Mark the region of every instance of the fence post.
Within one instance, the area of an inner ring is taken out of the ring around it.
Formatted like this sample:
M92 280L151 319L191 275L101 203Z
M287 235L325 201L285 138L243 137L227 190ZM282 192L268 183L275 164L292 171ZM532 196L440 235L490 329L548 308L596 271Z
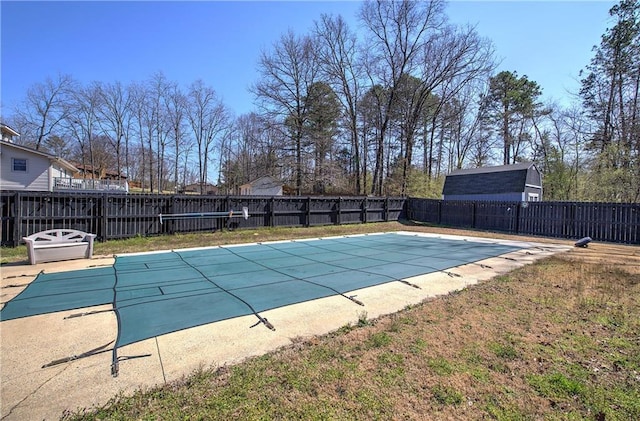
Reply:
M409 211L410 207L409 202L412 199L409 197L405 197L403 200L402 205L402 209L397 219L395 220L400 220L402 216L405 220L410 220L409 215Z
M515 234L519 234L520 224L520 218L521 212L522 202L517 202L516 206L515 219Z
M274 228L275 224L275 198L276 197L272 196L269 203L269 226Z
M22 218L21 220L22 212L22 194L18 191L15 196L14 209L14 216L13 237L12 242L14 247L19 245L21 238L21 234Z
M387 222L388 222L389 206L389 198L390 197L386 196L384 202L384 211L383 209L384 217L384 221Z
M341 213L342 197L339 197L338 199L337 206L337 210L336 225L341 225Z
M438 204L438 211L437 224L440 225L441 225L442 221L442 205L443 201L439 199Z
M101 197L100 214L100 231L98 234L98 238L100 238L104 241L108 240L107 235L107 219L108 215L107 208L108 207L107 202L107 193L103 193Z
M362 206L363 212L361 220L362 220L362 223L367 223L368 209L368 199L365 195Z
M477 208L476 210L477 203L478 202L474 201L472 203L472 213L471 224L472 228L476 229L476 214Z
M311 197L307 195L306 217L306 227L310 227L311 225L310 221L311 219Z
M576 208L576 203L571 203L571 217L569 229L570 231L570 238L572 238L576 237Z
M173 195L169 198L167 206L163 203L162 207L167 209L166 213L171 214L177 213L181 213L183 211L177 212L174 206L177 202L177 198ZM164 222L168 225L164 228L164 233L168 233L172 235L175 234L176 228L176 220L170 219L171 220Z

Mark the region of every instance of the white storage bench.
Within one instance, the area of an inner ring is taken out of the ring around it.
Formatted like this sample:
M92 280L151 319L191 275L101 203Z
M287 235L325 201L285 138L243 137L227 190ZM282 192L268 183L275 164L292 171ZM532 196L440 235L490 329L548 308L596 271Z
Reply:
M81 231L68 229L53 229L33 234L23 238L26 244L29 261L32 265L37 263L86 258L91 258L93 253L93 243L96 235L87 233Z

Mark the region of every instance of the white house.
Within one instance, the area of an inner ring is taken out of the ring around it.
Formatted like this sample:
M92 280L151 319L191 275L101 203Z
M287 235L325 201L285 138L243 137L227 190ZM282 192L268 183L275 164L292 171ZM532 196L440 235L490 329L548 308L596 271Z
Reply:
M13 143L13 138L19 134L2 123L0 127L2 131L2 140L0 140L0 190L54 191L54 180L61 178L71 179L78 169L70 163L63 159L47 153Z
M0 124L0 128L1 140L9 142L12 142L14 137L17 137L21 135L18 132L14 130L10 127L5 124L1 123Z
M254 195L277 196L283 195L283 184L270 176L264 176L240 186L240 195Z

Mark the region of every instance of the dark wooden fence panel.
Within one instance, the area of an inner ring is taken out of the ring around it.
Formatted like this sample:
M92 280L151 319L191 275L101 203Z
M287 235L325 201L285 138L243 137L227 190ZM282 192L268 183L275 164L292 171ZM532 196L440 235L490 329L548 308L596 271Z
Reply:
M431 199L407 198L407 219L417 221L428 223L439 224L441 223L441 207L442 201Z
M573 228L576 237L580 237L590 236L593 238L607 238L607 241L634 244L640 244L640 204L580 204L578 203L574 205L575 220Z
M365 210L365 222L376 222L391 221L406 218L406 203L407 199L394 197L385 198L379 197L368 197L363 199L363 206Z
M407 202L407 214L409 219L423 222L463 228L470 228L527 235L574 239L579 239L588 236L597 241L633 244L640 244L640 204L560 202L481 202L449 201L409 198Z
M473 210L474 214L473 219L473 226L484 230L509 232L510 233L517 232L518 228L518 205L513 203L503 202L477 202Z
M519 234L535 235L564 238L569 238L573 236L571 226L572 219L571 214L571 203L538 202L536 203L527 203L527 207L520 205L520 215Z
M17 198L17 194L12 194L2 191L4 192L0 192L0 236L1 244L9 244L13 242L13 238L17 235L14 231L15 225L16 205L19 201Z
M287 227L302 226L307 226L310 219L310 211L309 207L310 199L305 197L293 197L292 200L284 201L277 198L274 202L275 208L273 212L273 226L283 226Z
M104 193L92 194L2 191L0 195L1 231L2 245L14 246L20 243L22 237L51 228L65 228L76 229L97 234L100 241L104 240L187 232L207 232L229 228L248 228L284 226L296 227L396 220L404 216L405 198L331 197L245 196L213 196L132 194L128 195ZM160 220L159 215L225 213L230 211L241 212L244 206L249 209L249 219L239 218L212 217L208 215Z
M406 219L406 198L389 197L387 198L379 198L385 201L385 206L386 212L384 221L393 221L401 219Z
M339 205L338 219L337 224L343 224L360 223L364 221L364 212L366 208L365 202L366 198L360 197L349 197L345 198L341 198L338 203Z
M470 228L474 226L473 219L474 221L474 202L458 201L443 201L441 205L441 224L459 227L466 227Z
M59 228L64 229L75 229L87 232L95 232L100 229L102 206L102 198L92 195L72 195L49 193L18 193L11 197L3 191L2 220L2 244L17 244L23 237L43 230Z
M231 228L255 228L272 226L272 216L271 212L274 206L275 197L257 197L235 196L229 198L229 208L235 212L241 212L243 207L248 207L249 217L246 221L244 218L234 218L231 222ZM221 224L226 224L226 221L220 220Z
M338 216L338 208L339 198L326 198L322 197L320 198L308 197L309 203L308 201L310 215L309 216L308 226L329 225L337 224Z
M93 194L1 191L0 196L0 235L3 245L16 246L23 237L46 229L67 228L96 233L101 241L114 239L184 232L213 231L228 228L248 228L284 226L292 227L390 221L407 218L413 220L449 226L529 235L564 238L581 238L590 235L594 240L632 244L640 244L640 204L545 202L491 202L445 201L431 199L364 197L219 196ZM162 225L158 214L199 213L241 211L244 206L249 209L249 220L202 217L166 220Z
M122 239L134 236L151 236L161 234L170 230L174 221L167 221L161 225L158 215L162 213L168 213L170 198L154 195L105 195L101 198L103 205L102 219L105 223L102 229L88 232L100 233L99 239Z
M366 222L380 222L385 221L385 212L384 201L377 198L368 198L368 205L366 213Z

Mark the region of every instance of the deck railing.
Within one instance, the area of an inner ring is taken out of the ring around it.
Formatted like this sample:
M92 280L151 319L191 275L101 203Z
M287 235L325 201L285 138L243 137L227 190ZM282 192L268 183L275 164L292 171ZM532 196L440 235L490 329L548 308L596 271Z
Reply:
M127 180L112 180L90 179L67 178L63 177L54 177L53 182L53 189L55 192L74 191L96 191L101 192L106 191L116 193L127 193L129 190Z

